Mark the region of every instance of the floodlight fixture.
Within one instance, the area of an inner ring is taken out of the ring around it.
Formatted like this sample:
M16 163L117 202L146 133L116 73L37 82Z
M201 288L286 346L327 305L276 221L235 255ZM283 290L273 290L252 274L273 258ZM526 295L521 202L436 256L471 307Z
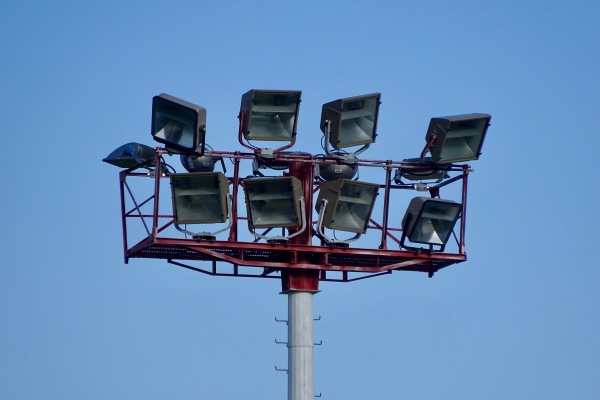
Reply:
M264 157L263 153L254 158L252 163L253 175L262 177L266 176L259 170L264 169L268 169L276 171L283 171L289 169L292 160L298 160L302 159L307 160L313 157L310 153L291 151L281 151L273 155L273 157Z
M325 136L325 140L324 147L327 154L333 156L337 156L330 152L328 146L330 145L337 150L348 147L364 146L352 154L355 156L366 150L375 141L381 93L374 93L365 95L339 99L323 104L321 118L320 127Z
M432 163L430 157L426 157L422 162L419 158L404 159L402 163L403 165L397 169L394 178L395 184L403 184L402 178L413 181L434 181L438 183L449 177L447 171L439 166Z
M215 153L211 146L204 144L206 150L203 151L203 155L193 154L181 154L180 159L182 166L189 172L210 172L214 171L216 162L220 162L224 172L226 173L225 163L224 165L223 157Z
M103 161L121 168L133 168L141 164L146 163L154 159L155 155L155 149L139 143L131 142L119 147L113 151L106 157L101 161Z
M443 252L446 244L462 211L462 204L449 200L425 197L415 197L411 201L402 222L402 227L403 231L400 246L407 248L413 248L404 244L406 238L413 243L417 243L440 246L439 251Z
M178 98L163 93L153 98L152 109L152 116L151 133L155 141L165 144L166 149L175 153L191 154L196 153L203 154L206 129L206 110L202 107Z
M245 193L249 230L254 236L260 239L265 239L269 241L286 240L303 232L306 228L306 219L302 183L298 178L289 176L285 177L269 177L245 178L243 182ZM254 232L260 228L285 228L295 231L292 235L268 237Z
M331 162L327 163L317 163L315 167L315 175L325 181L331 181L342 178L343 179L352 179L357 175L358 171L358 165L339 162L332 163Z
M431 154L432 162L436 164L448 164L478 159L481 153L481 149L491 120L491 115L479 113L432 118L426 135L426 146L423 151L421 156L422 160L428 150Z
M232 222L231 213L231 200L229 194L229 180L222 172L195 172L193 173L180 173L171 175L171 185L175 227L180 231L196 238L213 238L216 234L228 229ZM210 233L206 232L194 233L180 227L181 224L214 224L228 222L228 225L223 229Z
M326 182L321 186L315 207L319 215L317 226L317 234L327 242L332 244L343 243L348 243L357 239L366 232L370 218L378 192L379 186L380 185L376 184L345 179L337 179L337 180ZM355 237L345 240L332 239L326 236L323 230L323 226L329 229L356 233Z
M209 155L205 154L201 156L181 154L180 156L180 160L184 168L189 172L210 172L214 171L215 165L215 160Z
M302 91L266 90L251 89L242 96L240 110L240 132L247 141L286 141L291 143L273 151L278 151L292 146L296 139L296 131L299 108Z

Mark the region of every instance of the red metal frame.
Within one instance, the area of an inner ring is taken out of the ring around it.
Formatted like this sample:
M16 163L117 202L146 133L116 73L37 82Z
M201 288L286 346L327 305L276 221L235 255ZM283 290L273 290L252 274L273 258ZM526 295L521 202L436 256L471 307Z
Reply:
M121 210L123 233L124 258L126 263L132 258L150 258L165 259L171 264L214 276L227 276L273 278L282 279L282 290L317 290L318 281L348 282L398 271L422 271L431 275L440 269L466 260L465 243L465 230L467 195L467 180L470 169L467 165L452 167L459 175L428 188L432 197L437 197L442 187L458 181L462 182L462 210L457 237L458 253L441 253L430 250L394 249L387 248L389 239L397 246L401 240L393 234L402 232L400 228L388 226L390 198L392 191L398 189L407 189L412 186L392 184L392 171L397 168L410 169L413 164L405 162L370 160L357 160L359 166L385 168L386 182L379 187L383 190L384 205L382 222L370 220L369 231L378 229L381 233L380 244L376 249L327 246L312 235L314 223L312 219L313 197L319 186L314 177L314 165L341 162L333 158L310 156L304 153L276 153L276 160L290 163L289 175L297 177L303 182L308 229L304 233L293 238L290 243L270 243L253 241L244 241L238 236L239 222L247 218L238 214L238 193L243 180L240 176L240 162L255 159L256 153L226 152L210 152L214 155L231 159L234 165L233 176L229 177L232 187L232 223L226 240L198 240L191 238L174 237L166 231L173 223L173 214L160 215L159 209L161 182L169 177L157 171L163 171L165 149L157 148L153 172L154 194L138 202L126 180L130 178L150 175L135 169L122 170L120 176ZM132 246L128 241L128 228L130 223L142 223L147 235ZM144 214L140 208L152 202L152 212ZM127 211L128 196L134 207ZM152 220L152 226L148 227L147 220Z

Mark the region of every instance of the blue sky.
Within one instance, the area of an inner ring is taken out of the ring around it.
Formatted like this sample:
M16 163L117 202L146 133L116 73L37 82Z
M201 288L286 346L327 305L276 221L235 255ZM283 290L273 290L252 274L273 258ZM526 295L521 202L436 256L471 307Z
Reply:
M117 169L99 161L115 148L131 140L154 146L150 133L151 98L163 91L207 108L208 144L219 150L235 150L240 96L251 88L303 90L296 149L318 153L320 105L337 98L382 92L378 140L364 157L398 160L420 154L430 117L475 112L491 113L492 122L481 159L475 162L470 181L467 239L468 262L440 271L432 280L419 273L402 272L348 284L324 283L315 298L315 339L324 343L315 349L315 391L327 399L399 398L421 399L596 398L600 395L600 306L597 229L600 224L594 154L600 144L597 122L600 88L599 6L594 1L340 1L98 2L6 0L0 6L0 122L4 130L0 174L5 190L0 198L2 266L0 288L0 399L181 399L282 398L286 392L286 375L273 369L286 366L286 348L273 342L285 339L285 325L274 321L286 317L287 303L276 280L215 278L176 268L161 260L135 260L123 265Z

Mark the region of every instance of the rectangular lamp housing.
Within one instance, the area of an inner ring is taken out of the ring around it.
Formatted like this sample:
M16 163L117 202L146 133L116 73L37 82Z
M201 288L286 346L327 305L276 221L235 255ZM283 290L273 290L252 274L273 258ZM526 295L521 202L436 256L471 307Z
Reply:
M300 199L303 193L302 185L300 180L294 177L262 177L260 178L248 178L243 181L244 186L249 224L251 228L272 228L279 227L286 228L297 227L301 225L301 215Z
M322 105L321 126L321 130L325 133L327 121L330 121L330 133L329 142L333 148L337 149L361 145L375 143L377 123L380 101L380 93L375 93L366 95L339 99Z
M317 202L314 207L320 212L324 199L328 201L323 216L323 224L326 228L363 234L366 232L368 224L374 205L378 193L379 185L370 183L362 182L346 179L338 179L323 184L319 191Z
M268 141L291 141L296 133L297 120L302 91L261 90L250 90L242 96L240 111L243 112L242 129L244 136L247 140Z
M453 201L423 197L417 197L412 199L403 219L402 224L405 236L413 243L419 243L444 246L453 230L462 210L462 205Z
M162 94L153 98L152 111L152 121L151 130L153 138L157 141L164 144L169 149L178 153L190 154L195 152L200 143L204 141L204 137L206 126L206 110L202 107L166 94Z
M427 132L426 139L428 143L432 136L436 136L435 140L430 150L432 161L437 164L447 164L478 159L480 155L485 136L491 119L491 114L471 114L459 115L446 117L432 118Z
M180 173L171 175L171 181L172 197L175 222L179 224L200 224L221 223L226 221L228 216L228 206L229 184L228 178L222 172L195 172L193 173Z

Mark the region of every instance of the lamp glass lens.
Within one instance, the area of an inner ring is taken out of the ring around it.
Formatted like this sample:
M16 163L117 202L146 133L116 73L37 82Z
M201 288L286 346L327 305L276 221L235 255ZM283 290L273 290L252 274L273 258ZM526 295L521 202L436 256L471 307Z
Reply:
M253 183L251 179L246 181L246 192L249 211L249 217L251 226L255 228L286 227L295 226L299 226L299 217L297 211L297 205L292 188L288 179L278 180L257 180Z
M478 159L478 152L481 146L482 135L481 132L473 128L459 128L449 130L446 134L443 148L440 155L440 162L448 161L469 160Z
M251 112L247 137L248 139L269 140L291 140L294 132L295 121L298 103L298 94L270 93L259 93L255 94L254 101Z
M371 143L373 140L377 107L377 96L363 99L344 102L341 112L340 131L338 137L339 142L336 147L346 147L353 146L358 144Z
M194 110L165 101L159 101L155 107L153 117L153 135L158 141L184 148L194 150L194 145L198 119L198 113Z
M444 203L433 201L425 202L412 231L409 236L410 242L432 244L437 245L441 245L445 244L454 227L456 220L461 209L461 204Z
M222 193L223 188L219 181L218 174L206 173L208 174L186 174L172 175L172 190L175 215L175 219L177 223L213 223L224 222L227 219L225 202L227 197L227 192Z
M377 193L378 186L374 185L355 184L347 181L341 189L337 205L332 218L327 227L331 229L335 229L352 232L361 233L365 232L373 207Z

